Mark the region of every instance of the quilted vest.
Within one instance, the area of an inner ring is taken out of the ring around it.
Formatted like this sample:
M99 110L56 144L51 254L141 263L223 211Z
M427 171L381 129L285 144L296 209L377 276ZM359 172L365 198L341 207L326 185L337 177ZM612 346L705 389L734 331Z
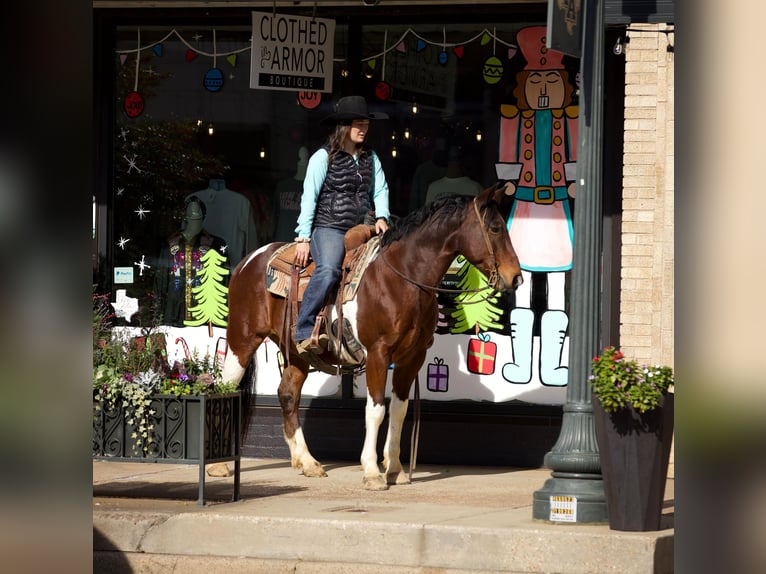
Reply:
M363 223L366 213L372 209L371 192L373 161L371 151L362 151L358 158L358 164L350 154L340 150L333 159L332 164L328 166L327 174L318 198L313 222L314 226L335 228L345 231L358 224Z

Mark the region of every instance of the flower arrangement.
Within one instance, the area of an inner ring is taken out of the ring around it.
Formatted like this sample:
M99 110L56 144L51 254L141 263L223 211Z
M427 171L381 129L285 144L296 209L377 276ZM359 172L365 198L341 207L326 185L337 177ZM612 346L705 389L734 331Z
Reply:
M153 440L151 418L154 413L151 408L151 394L193 395L204 394L222 394L237 391L237 384L221 382L220 368L209 355L200 358L196 352L189 358L169 364L166 357L164 335L145 328L140 337L130 337L111 328L112 315L109 311L108 296L93 295L93 334L94 340L93 365L94 371L93 384L95 408L99 410L101 405L110 412L121 408L125 414L127 424L135 429L131 438L146 451Z
M674 383L673 370L667 366L652 366L640 365L634 361L626 360L622 352L614 347L610 346L603 349L600 355L592 359L590 382L593 393L598 399L606 412L615 412L629 405L633 407L637 412L644 413L658 407L662 397Z

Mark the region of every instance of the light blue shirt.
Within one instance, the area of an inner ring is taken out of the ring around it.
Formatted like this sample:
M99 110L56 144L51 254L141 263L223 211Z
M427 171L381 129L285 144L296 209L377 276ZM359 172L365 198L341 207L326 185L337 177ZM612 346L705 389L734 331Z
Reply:
M304 180L300 214L297 221L296 232L297 237L310 238L318 196L324 183L328 167L328 151L322 147L315 152L309 159ZM381 163L376 153L372 150L373 169L371 186L376 218L384 218L389 219L389 190Z

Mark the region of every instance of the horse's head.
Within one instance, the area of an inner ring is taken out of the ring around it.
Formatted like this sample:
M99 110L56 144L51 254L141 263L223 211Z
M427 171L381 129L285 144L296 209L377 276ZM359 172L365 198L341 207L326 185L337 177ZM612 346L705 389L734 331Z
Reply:
M463 225L468 226L468 240L462 242L461 251L463 255L489 278L489 285L498 291L513 291L523 283L519 261L511 241L507 228L507 222L513 199L505 193L505 186L498 185L487 189L478 195L467 207L473 214L467 212Z

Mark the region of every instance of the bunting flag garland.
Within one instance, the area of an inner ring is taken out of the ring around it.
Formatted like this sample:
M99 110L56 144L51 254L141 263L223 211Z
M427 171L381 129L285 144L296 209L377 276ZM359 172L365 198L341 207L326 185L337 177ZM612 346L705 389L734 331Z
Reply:
M124 65L127 59L128 55L125 53L121 53L119 56L120 61L121 65Z
M192 61L197 58L198 54L198 53L190 48L186 50L185 60L187 63Z
M163 56L163 46L161 43L157 44L153 47L153 51L156 56L161 57Z
M236 67L237 61L237 54L231 54L226 57L226 58L229 63L232 67Z
M461 45L460 46L456 46L453 48L453 52L456 56L459 59L463 57L464 51L464 47L465 46Z

